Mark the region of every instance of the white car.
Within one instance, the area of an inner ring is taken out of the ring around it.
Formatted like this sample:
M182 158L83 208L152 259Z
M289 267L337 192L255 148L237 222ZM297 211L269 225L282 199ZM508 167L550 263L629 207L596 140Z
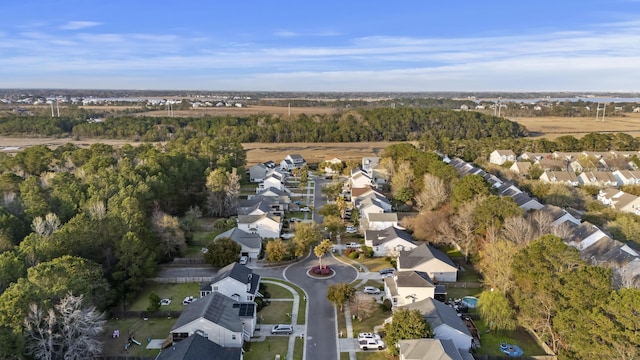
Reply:
M353 234L357 232L357 231L356 227L352 226L347 226L346 229L346 233L348 233Z
M368 339L379 340L381 339L379 335L367 332L363 332L358 334L358 340L366 340Z
M285 233L280 235L280 238L286 240L291 239L296 236L295 235L294 233Z
M304 207L299 210L302 212L309 212L311 211L309 207Z
M238 263L242 265L246 265L248 261L248 257L246 256L241 256L238 262Z
M380 289L377 288L372 286L366 286L363 291L366 294L370 294L375 295L380 294Z

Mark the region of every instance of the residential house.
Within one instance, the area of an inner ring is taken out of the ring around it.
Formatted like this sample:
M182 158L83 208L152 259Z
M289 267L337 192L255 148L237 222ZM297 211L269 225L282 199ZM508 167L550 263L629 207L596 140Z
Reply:
M392 210L392 205L386 197L380 193L368 187L364 188L356 188L352 189L351 194L351 200L352 204L356 207L361 208L365 207L372 203L373 203L380 207L383 212L388 212Z
M473 337L466 325L460 318L454 308L432 298L427 298L417 302L404 305L403 308L413 310L418 310L423 316L426 321L430 324L433 331L435 339L452 341L457 349L461 349L467 352L472 348L473 341Z
M178 342L196 334L203 336L223 347L240 347L253 336L256 325L256 304L252 302L241 303L219 292L215 292L209 295L199 299L186 306L170 331L174 342Z
M508 196L510 197L523 193L516 185L510 182L505 182L500 186L496 189L496 193L500 196Z
M530 197L527 193L522 192L511 196L518 206L522 209L526 211L533 210L538 210L543 209L544 205L534 198Z
M636 215L640 215L640 197L630 194L626 193L622 193L622 194L613 198L611 206L619 211L624 212L631 213Z
M618 181L615 177L612 172L598 171L588 171L580 174L578 177L579 182L583 185L587 185L601 187L618 186Z
M553 158L565 161L568 163L573 161L585 155L581 152L561 152L557 151L553 153Z
M253 270L243 265L234 262L220 269L213 278L210 284L206 284L201 288L200 293L201 298L207 296L212 293L217 292L221 293L230 298L238 302L248 302L255 301L256 296L262 296L258 293L261 276L253 273Z
M427 273L432 280L446 282L453 282L457 281L457 276L458 266L454 264L452 260L443 252L425 243L411 249L400 252L397 261L397 267L398 271L421 271ZM366 236L365 241L366 244Z
M598 194L597 196L597 200L601 202L603 204L609 206L613 206L613 204L614 200L618 198L624 194L624 192L616 188L611 187L604 189L600 189Z
M640 285L640 254L625 243L609 238L602 238L580 253L582 258L593 265L605 265L613 270L615 281L622 287L638 288Z
M380 162L380 158L378 157L363 157L362 160L361 169L366 172L366 173L371 174L373 173L373 169L377 167L378 166Z
M256 194L270 188L274 188L288 193L291 191L285 186L285 182L282 177L274 173L272 173L265 178L258 186L256 189Z
M341 169L342 162L343 161L338 158L332 158L334 159L324 161L325 166L324 170L326 174L336 174L340 171L336 169Z
M231 229L216 236L214 240L217 240L221 238L229 238L233 241L241 246L240 256L246 256L250 259L257 260L260 254L262 247L262 239L259 234L255 233L250 233L242 230L236 227Z
M519 161L524 161L532 163L539 160L547 158L548 159L553 158L553 154L551 153L540 153L528 152L524 152L516 159Z
M410 234L405 231L392 226L391 226L381 230L365 230L365 245L373 249L375 257L394 256L404 251L416 248L416 246Z
M543 171L562 171L566 170L567 167L565 162L561 160L555 159L544 158L534 162L534 165L535 164L540 167Z
M435 294L435 285L427 273L419 271L396 271L393 276L384 278L384 285L385 297L391 300L393 306L400 306L420 301L429 298L434 298Z
M397 213L364 213L367 215L363 217L363 228L370 230L382 230L391 227L399 227L398 222L398 218Z
M267 167L262 162L251 167L248 172L249 174L249 178L250 182L260 183L261 182L265 179L267 171Z
M545 171L540 177L540 181L551 183L556 183L568 185L573 186L579 186L579 181L577 177L574 173L570 172L558 171Z
M358 200L354 205L359 211L362 218L367 219L370 214L377 213L385 213L385 207L384 202L376 198L366 198L363 200Z
M490 160L489 158L490 163L494 164L501 165L507 162L515 162L516 160L516 154L511 150L494 150L490 155Z
M640 171L634 170L617 170L612 173L617 180L619 186L626 185L636 185L640 184Z
M281 217L279 216L267 213L269 214L253 215L238 215L237 222L238 222L237 227L241 230L251 233L258 233L262 239L273 238L279 237L282 227Z
M306 163L305 159L299 154L289 154L281 161L280 165L280 169L289 171L294 169L297 168L302 168Z
M577 226L573 227L573 232L571 237L567 240L567 244L576 248L582 252L582 251L590 246L602 238L609 237L608 235L604 233L601 229L594 225L586 221Z
M204 359L219 360L243 360L243 350L239 347L223 347L207 339L205 336L194 334L162 350L154 360L200 360Z
M353 169L349 178L347 182L351 188L362 188L367 186L371 186L373 184L371 176L366 172L360 169Z
M418 339L400 340L398 343L400 360L474 360L472 354L467 351L457 349L451 340L429 339L425 338L423 339Z
M513 163L513 164L510 168L510 170L521 175L526 176L527 176L532 165L532 163L530 162L522 161L518 161Z
M578 225L580 224L580 220L566 210L556 206L552 205L545 205L542 210L548 214L552 221L551 226L559 226L563 224L571 224Z

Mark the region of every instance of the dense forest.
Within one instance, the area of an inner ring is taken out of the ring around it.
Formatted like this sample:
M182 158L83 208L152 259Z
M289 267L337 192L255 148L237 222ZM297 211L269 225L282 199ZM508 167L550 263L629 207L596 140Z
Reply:
M166 141L178 138L188 139L196 135L227 136L243 142L347 142L370 141L411 141L427 135L439 138L445 137L453 139L508 138L527 136L527 130L520 125L501 118L474 112L462 112L439 109L415 109L410 108L394 109L379 108L368 110L364 109L347 111L341 114L315 115L310 116L303 114L290 120L271 115L253 115L245 117L227 116L192 118L130 116L108 116L102 121L87 121L90 117L84 112L78 112L76 116L56 118L37 116L6 115L0 119L0 134L7 135L50 136L73 136L77 138L104 138L149 141Z
M26 317L32 302L46 308L55 305L69 293L84 297L85 306L93 305L102 310L125 305L139 292L144 284L156 271L157 264L181 255L189 239L185 213L209 209L223 196L211 196L215 190L207 179L211 175L242 173L247 157L240 143L226 138L192 138L190 142L175 141L163 148L148 144L135 147L127 145L120 148L99 144L84 149L68 145L52 150L44 146L31 147L13 156L0 155L0 358L18 358L23 352L23 334Z

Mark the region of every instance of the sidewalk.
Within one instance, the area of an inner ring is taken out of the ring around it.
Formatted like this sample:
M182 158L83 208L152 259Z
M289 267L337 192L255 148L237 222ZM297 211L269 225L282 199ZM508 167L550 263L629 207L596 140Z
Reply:
M288 349L286 359L293 359L296 337L303 336L306 334L306 324L301 325L297 325L298 311L300 303L300 299L297 291L291 287L283 283L267 280L262 280L263 283L268 284L272 284L283 287L291 292L293 296L293 300L287 299L268 299L271 301L293 301L291 316L291 323L294 328L294 333L289 336ZM271 335L271 330L274 324L264 324L260 323L260 330L255 332L252 341L264 341L267 336L282 336L280 335ZM302 349L306 349L306 336L305 339L305 343Z

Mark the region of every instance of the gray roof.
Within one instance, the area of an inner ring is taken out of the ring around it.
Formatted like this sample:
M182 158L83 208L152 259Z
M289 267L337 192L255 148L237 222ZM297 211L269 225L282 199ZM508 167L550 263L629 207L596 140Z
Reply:
M242 352L242 348L238 347L223 347L215 343L200 335L194 334L183 340L176 343L172 346L162 350L155 360L200 360L204 359L221 360L237 360L241 359Z
M402 306L402 308L415 309L419 311L430 325L434 329L444 324L470 337L472 336L467 327L453 308L437 300L431 298L427 298L423 300Z
M430 277L426 272L418 271L397 271L394 277L396 283L398 287L435 287Z
M262 240L259 234L253 233L249 233L236 227L221 234L216 236L214 240L221 238L229 238L235 242L241 245L254 249L261 249L262 245Z
M435 259L451 266L457 268L455 264L446 254L439 250L423 243L415 248L407 251L400 251L398 262L403 268L413 268L421 264Z
M203 318L233 332L241 332L243 328L242 318L253 318L255 310L255 303L237 303L235 300L217 292L214 292L186 306L184 310L178 318L171 330L172 331L199 319ZM241 309L246 311L246 316L240 316Z
M577 226L572 230L571 240L577 243L579 243L587 238L592 235L602 230L598 227L594 225L586 221Z
M379 221L386 222L397 222L398 218L397 213L372 213L367 216L369 217L368 218L369 222Z
M238 206L237 211L238 215L247 215L255 210L259 210L263 213L268 213L274 210L271 205L272 202L265 201L264 199L258 199L258 201L253 201L251 200L246 200Z
M365 240L371 240L373 246L377 246L383 244L388 241L395 239L401 239L414 244L413 240L410 234L405 231L399 229L392 226L381 230L365 230Z
M288 157L296 163L304 162L305 161L303 157L299 154L289 154Z
M252 270L248 267L235 262L220 269L216 275L212 278L211 284L214 284L225 278L229 277L243 284L246 284L250 282L251 286L250 287L249 293L255 293L258 288L260 280L260 274L254 274ZM210 285L206 285L203 289L210 289Z
M451 340L430 339L413 339L409 340L399 340L400 353L405 360L463 360L458 350Z
M594 263L598 263L605 262L613 266L624 266L630 262L636 260L640 260L638 252L622 242L607 237L603 237L581 252L581 256L587 261Z
M289 194L284 191L277 188L271 187L270 187L266 189L261 191L262 192L258 193L259 196L263 196L266 198L271 197L273 196L267 195L262 195L265 194L266 192L270 192L276 194L276 196L289 196L287 195Z
M245 224L250 224L255 222L263 218L267 218L279 223L280 221L278 216L273 215L269 213L265 213L267 214L255 215L238 215L237 220L238 223Z

